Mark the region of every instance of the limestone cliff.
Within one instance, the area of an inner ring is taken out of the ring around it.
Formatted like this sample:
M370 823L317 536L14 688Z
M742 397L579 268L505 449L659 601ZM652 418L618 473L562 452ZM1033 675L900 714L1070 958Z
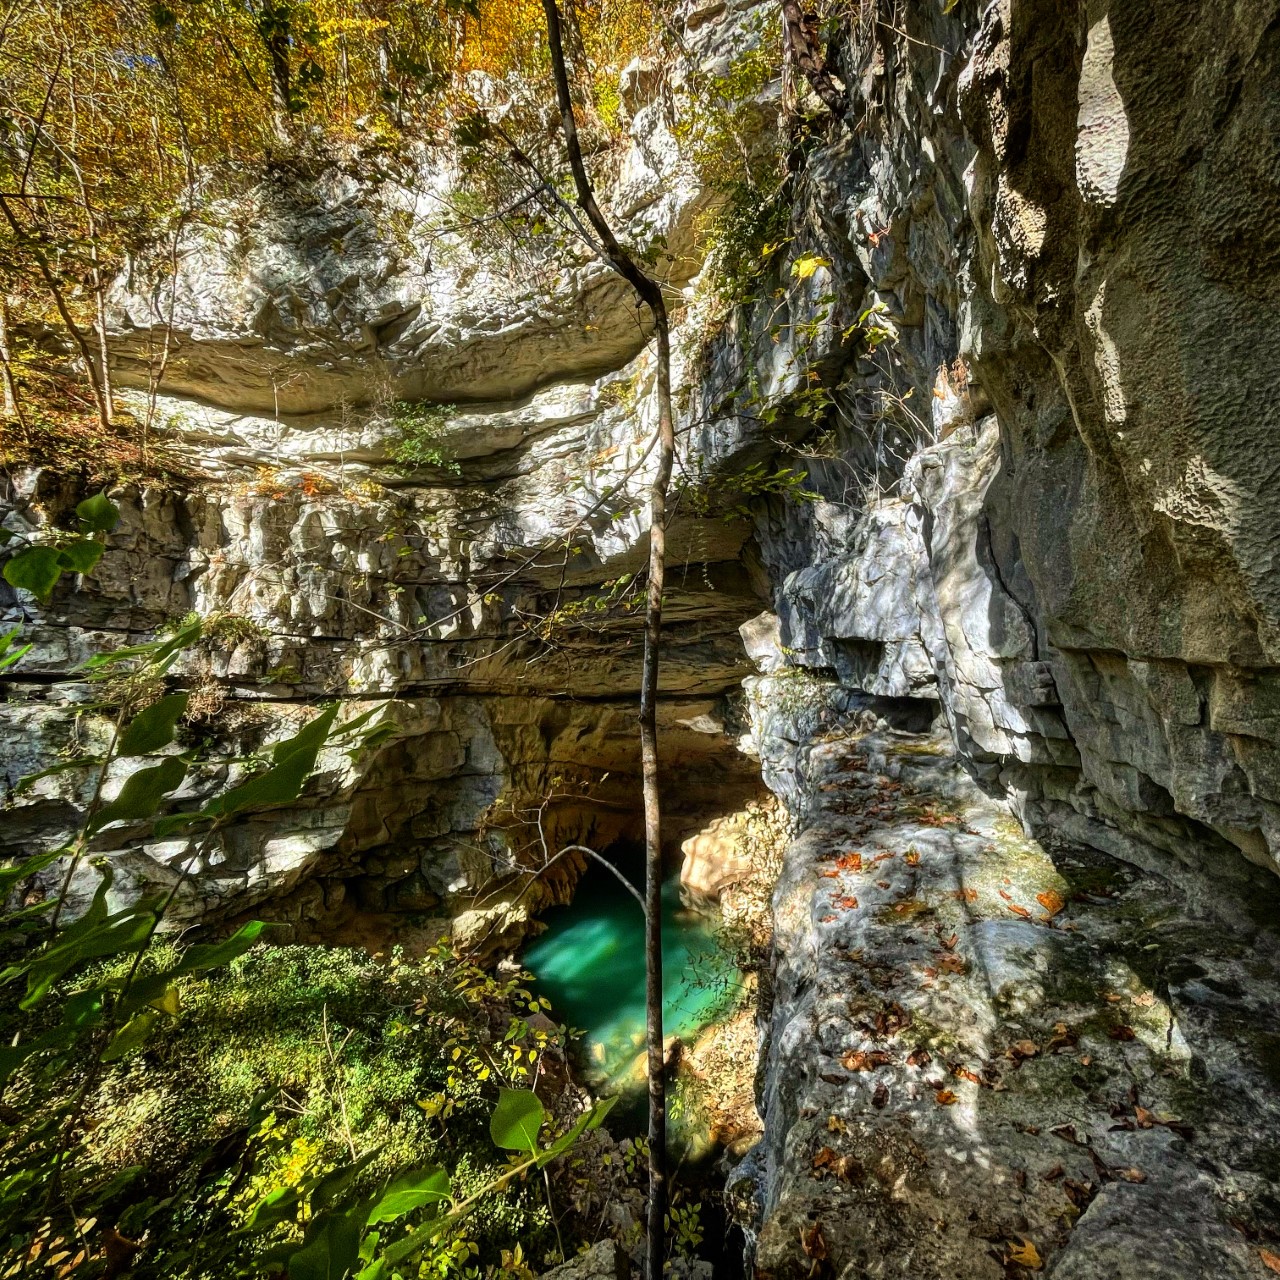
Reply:
M676 521L662 709L675 842L746 797L762 775L804 824L779 884L776 1002L766 1021L760 1076L766 1138L737 1182L768 1275L969 1276L1255 1276L1280 1235L1272 1104L1277 1056L1274 908L1280 857L1280 506L1271 493L1280 465L1268 338L1280 331L1280 8L1270 0L1206 6L1073 0L860 0L827 53L852 103L847 118L797 142L787 233L757 295L709 325L699 290L701 191L649 76L623 77L631 137L608 198L636 244L662 243L672 291L691 304L681 335L682 464L697 489L765 463L803 468L810 493L752 490L734 521L687 501ZM582 615L641 568L649 351L626 292L587 256L522 272L485 258L437 218L451 179L447 158L425 154L382 174L360 161L265 184L245 206L213 211L183 247L163 434L207 479L186 493L122 488L123 524L94 579L64 588L48 611L6 601L32 623L38 648L9 688L7 762L14 778L66 746L84 690L65 678L77 659L195 609L250 621L190 661L228 755L279 733L305 697L384 703L398 734L370 760L331 760L300 810L251 815L192 879L187 918L267 904L306 934L390 914L499 916L518 812L554 792L549 837L604 843L635 830L638 628L626 614L591 628ZM440 440L457 467L405 474L388 466L389 400L447 403ZM682 35L708 75L761 35L762 3L688 5ZM65 774L16 803L2 837L14 845L69 828L85 799ZM116 297L118 373L136 382L155 313L144 262ZM188 848L132 830L116 842L133 885L170 878ZM47 472L11 482L9 527L52 519L73 495ZM563 625L549 637L531 623L560 607Z

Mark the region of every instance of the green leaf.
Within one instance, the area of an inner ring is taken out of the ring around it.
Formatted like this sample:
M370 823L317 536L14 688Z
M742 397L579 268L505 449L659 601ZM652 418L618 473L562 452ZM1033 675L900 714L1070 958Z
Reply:
M617 1095L602 1099L577 1119L572 1127L539 1155L538 1164L541 1168L568 1150L583 1132L597 1129L617 1101Z
M161 1015L157 1010L146 1010L137 1014L113 1036L102 1056L102 1062L107 1063L117 1061L143 1045Z
M59 547L59 560L61 567L65 570L82 574L89 574L96 567L106 549L103 543L91 538L72 540Z
M179 757L168 757L156 766L136 771L128 777L116 799L104 805L87 825L88 834L93 835L112 822L144 820L154 815L164 797L176 790L186 778L187 763Z
M18 626L0 638L0 672L14 665L33 648L33 644L28 644L13 652L10 651L12 644L20 634L22 628Z
M215 818L235 813L247 808L292 802L297 798L315 765L320 748L324 744L338 712L338 704L333 704L322 712L293 737L276 745L273 751L274 766L214 799L205 809L202 816Z
M259 939L264 931L275 926L259 921L252 921L245 924L230 937L220 942L192 946L185 951L179 963L161 972L136 979L130 989L125 1007L127 1012L145 1005L156 1005L157 1001L164 999L174 980L179 977L223 967L249 950Z
M344 1280L359 1264L360 1237L363 1225L361 1213L357 1210L346 1214L326 1216L305 1247L290 1256L287 1267L288 1280Z
M280 1223L294 1218L300 1203L300 1195L296 1187L284 1187L271 1192L255 1205L245 1225L245 1229L248 1233L255 1234L266 1231Z
M336 1201L350 1186L354 1180L379 1154L381 1146L366 1153L355 1161L340 1165L321 1176L314 1178L303 1184L303 1190L309 1190L309 1210L313 1216Z
M8 560L4 566L3 577L13 587L30 592L43 602L48 600L62 573L60 553L55 546L35 546L20 552Z
M500 1089L498 1102L491 1118L490 1131L494 1144L504 1149L534 1152L538 1150L538 1135L545 1116L542 1103L531 1090L512 1090L504 1087Z
M0 903L4 900L18 883L48 866L64 854L65 849L54 849L27 859L16 865L0 868Z
M395 1220L423 1206L451 1202L451 1182L448 1173L443 1168L433 1167L424 1170L406 1173L392 1182L385 1188L368 1213L366 1225L371 1226Z
M124 757L141 756L158 750L172 743L177 722L187 709L189 694L177 693L162 698L139 713L129 724L121 736L116 753Z
M104 491L77 504L76 513L86 530L90 532L110 532L114 530L119 521L119 510L106 496Z
M80 928L86 916L76 921L59 935L60 941L44 953L28 968L28 992L20 1002L20 1009L30 1009L44 999L54 982L76 965L88 960L133 953L146 945L155 927L155 917L153 911L132 908L84 931Z

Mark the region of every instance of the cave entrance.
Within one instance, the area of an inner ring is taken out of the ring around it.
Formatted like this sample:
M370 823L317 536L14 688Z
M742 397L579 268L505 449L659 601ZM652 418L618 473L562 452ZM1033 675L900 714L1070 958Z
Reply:
M645 1009L644 922L640 904L608 869L590 860L569 904L544 911L545 932L527 947L523 958L559 1019L585 1032L580 1047L584 1075L595 1087L626 1094L643 1088ZM715 911L686 906L678 864L667 871L663 887L664 1023L665 1034L687 1044L736 1004L741 990L741 974L718 942ZM601 852L638 890L643 887L643 845L623 838Z

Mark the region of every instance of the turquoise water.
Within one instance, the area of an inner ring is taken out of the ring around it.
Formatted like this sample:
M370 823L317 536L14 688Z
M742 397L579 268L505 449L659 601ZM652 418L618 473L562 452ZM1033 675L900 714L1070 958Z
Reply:
M597 1085L608 1082L620 1090L641 1082L645 1019L645 994L643 917L638 902L603 868L590 868L570 905L546 913L547 931L525 950L524 964L537 977L539 992L551 1000L555 1019L585 1032L583 1046L587 1074ZM663 887L664 1033L689 1042L732 1003L741 981L738 971L717 946L709 917L682 909L678 877L672 875Z

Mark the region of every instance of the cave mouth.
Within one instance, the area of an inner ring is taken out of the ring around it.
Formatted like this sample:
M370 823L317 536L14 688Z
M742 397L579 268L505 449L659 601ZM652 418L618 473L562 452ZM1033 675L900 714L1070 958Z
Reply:
M582 1033L576 1048L584 1078L597 1090L627 1095L642 1091L644 1083L645 996L644 919L640 903L609 869L590 859L569 903L542 912L543 933L524 948L523 963L537 978L539 991L550 1000L556 1017ZM743 979L717 936L718 915L712 906L691 906L677 865L664 874L662 917L664 1032L668 1042L675 1036L686 1044L738 1003ZM604 848L601 855L638 890L643 886L643 846L633 839L621 839Z

